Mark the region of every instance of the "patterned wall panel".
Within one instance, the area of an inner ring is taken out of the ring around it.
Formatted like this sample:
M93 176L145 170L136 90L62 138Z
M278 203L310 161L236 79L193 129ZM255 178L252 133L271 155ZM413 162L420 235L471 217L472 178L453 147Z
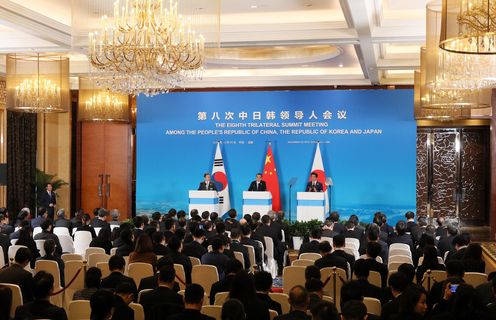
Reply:
M456 194L458 181L457 176L457 155L455 147L456 131L439 131L437 130L433 132L432 159L431 212L433 217L444 216L452 217L456 216Z
M417 214L422 215L427 215L428 201L428 151L427 147L428 131L418 129L417 133L416 142L417 146L416 153L416 204Z
M488 158L488 142L487 138L488 134L487 130L463 130L461 137L461 146L462 150L461 157L461 174L462 188L459 217L464 221L478 221L483 222L486 218L486 203L487 205L486 179L489 174L487 164Z

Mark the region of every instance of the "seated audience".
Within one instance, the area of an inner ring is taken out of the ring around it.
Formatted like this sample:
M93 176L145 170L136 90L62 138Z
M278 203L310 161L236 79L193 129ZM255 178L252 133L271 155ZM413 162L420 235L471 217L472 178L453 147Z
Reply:
M220 292L229 292L231 288L231 285L235 275L239 272L243 270L241 262L235 259L232 259L227 262L225 272L226 274L224 278L212 284L210 292L210 303L212 306L215 302L215 295Z
M39 258L36 260L48 260L57 262L59 268L60 278L60 284L63 288L65 286L64 275L64 269L65 265L63 260L57 256L55 256L55 242L50 239L45 241L43 247L44 245L45 256Z
M19 248L16 253L14 263L9 266L4 268L0 270L0 283L5 283L14 284L19 286L21 290L23 298L24 304L33 300L33 278L32 273L25 270L25 268L30 262L32 258L32 254L28 248Z
M315 261L315 266L321 269L328 267L335 267L343 269L347 272L348 268L346 259L337 255L331 255L332 248L328 241L324 241L319 244L319 249L321 256L323 257Z
M265 271L259 271L254 274L254 280L257 296L260 300L264 302L268 305L269 309L276 311L281 316L282 312L281 304L271 299L269 295L269 291L270 293L273 281L272 276L269 272Z
M171 257L169 256L163 256L157 261L157 265L154 269L155 273L153 276L146 277L141 279L138 289L138 292L145 289L156 289L158 286L159 274L159 270L160 270L165 266L170 266L174 267L174 262L173 262ZM174 293L175 292L179 292L180 289L177 281L175 281L173 288Z
M202 264L215 265L217 269L219 275L219 279L223 279L225 275L225 270L227 263L229 259L224 253L225 246L221 238L216 238L212 244L212 252L208 252L202 256L201 260Z
M413 245L413 241L411 235L406 233L407 231L407 224L404 220L399 220L396 224L395 233L389 240L389 244L400 243L406 244L410 246L410 250L412 253L414 248Z
M171 251L166 245L165 237L162 231L156 231L152 233L151 237L153 244L153 251L157 256L161 256L170 255Z
M462 261L464 266L464 272L472 272L485 273L485 262L482 257L482 246L478 243L470 243L465 251Z
M448 234L447 228L445 224L445 220L444 217L440 216L436 218L437 227L435 231L435 236L438 237L442 238L447 236Z
M106 221L109 219L110 215L108 211L104 208L99 208L97 213L97 217L91 221L91 226L94 228L106 228L110 229L110 224Z
M399 314L399 303L401 294L405 291L409 284L407 278L404 274L400 272L396 272L391 275L388 280L389 282L389 286L390 292L392 296L392 299L382 306L381 316L384 320L388 320L392 319Z
M134 320L134 313L133 309L128 304L132 303L136 294L136 287L133 282L134 287L128 282L123 282L119 283L114 292L114 301L113 299L114 311L112 316L112 320Z
M388 262L389 249L388 244L380 239L379 238L380 230L378 226L374 224L371 224L368 231L367 236L367 241L370 242L374 242L378 243L381 247L381 250L379 255L381 258L384 264L387 264ZM365 246L365 253L366 251L366 244Z
M355 280L359 285L361 290L362 296L366 297L370 297L378 299L384 303L384 299L382 289L376 286L371 284L368 279L370 272L370 267L366 259L360 259L356 261L354 271L357 280Z
M246 319L246 315L245 310L243 305L240 300L234 299L229 299L223 304L221 314L221 320L244 320Z
M33 229L39 227L41 227L41 225L48 217L48 213L46 208L42 207L38 208L38 209L36 218L32 219L31 222L31 226Z
M438 248L441 257L444 257L445 253L454 250L453 244L453 240L458 234L458 229L454 226L452 224L448 224L446 228L447 232L447 234L439 239Z
M101 280L101 287L105 289L109 289L114 290L121 284L126 283L130 285L133 290L132 292L137 298L137 290L136 285L133 279L125 275L124 276L125 268L125 262L124 258L120 256L115 255L110 257L108 264L109 266L110 274L106 277Z
M56 214L57 219L54 222L54 227L63 227L68 229L70 235L71 233L72 235L72 224L70 220L65 218L65 209L61 208L63 209L59 209Z
M240 242L244 245L249 245L253 247L255 252L255 258L258 269L261 270L262 264L263 264L264 254L264 250L263 243L264 242L260 243L254 239L252 239L252 232L251 228L247 223L246 225L242 225L241 228L242 236Z
M110 291L104 290L98 290L91 296L90 303L91 311L90 320L107 320L112 319L112 315L115 309L114 304L114 295Z
M386 288L387 285L388 269L386 265L382 263L376 261L376 259L379 254L381 250L381 245L376 242L369 242L367 246L366 257L364 260L368 265L370 271L375 271L380 273L381 277L382 285L382 289Z
M256 293L254 281L252 276L245 271L239 271L234 277L232 281L231 286L229 293L229 299L236 299L242 302L243 305L246 312L246 320L269 320L269 309L267 304L258 298Z
M101 279L102 275L101 270L95 267L90 267L85 274L85 288L74 292L73 300L90 300L91 296L100 289L101 285Z
M27 247L30 251L32 255L31 258L30 265L31 269L35 269L35 263L36 259L40 257L40 254L38 249L37 248L36 243L33 239L32 234L32 228L28 226L24 227L24 228L19 230L19 237L15 244L18 245L22 245Z
M424 288L420 286L414 285L409 285L403 292L400 296L399 307L399 313L394 319L402 320L413 319L426 319L426 315L428 310L426 299L426 293Z
M97 237L92 239L89 246L92 247L96 247L104 249L106 254L110 255L110 252L113 246L111 240L111 230L108 228L102 228L99 233Z
M181 264L184 268L186 279L181 279L187 284L191 283L191 279L192 265L190 259L186 255L181 253L182 245L182 240L174 235L168 242L168 247L171 251L170 257L171 257L174 264Z
M319 248L322 232L320 228L317 227L312 230L311 231L309 242L303 243L300 248L298 257L300 257L302 253L320 253Z
M11 311L13 297L12 290L8 287L4 285L0 285L0 320L10 320L10 309Z
M313 320L339 320L339 314L334 304L330 302L326 301L322 301L318 303L311 309L311 311Z
M5 208L0 208L0 233L7 235L10 235L13 231L14 233L14 228L11 224L10 226L9 214Z
M237 219L237 214L236 210L232 208L228 212L229 219L228 217L225 221L226 231L231 231L232 229L239 228L239 223ZM211 221L215 223L216 222L211 219Z
M131 252L133 252L135 248L134 243L134 236L132 230L128 228L125 228L125 229L121 231L119 238L119 246L117 247L116 254L122 257L127 256L129 256Z
M421 283L425 272L428 270L446 270L444 264L440 264L438 261L437 251L435 247L430 245L426 245L424 249L423 254L423 259L422 264L417 267L416 275L417 283Z
M325 237L332 238L340 233L334 230L334 224L331 220L327 219L326 220L322 228L322 237Z
M153 244L149 236L145 233L142 233L137 239L134 251L129 254L129 263L137 262L148 263L152 265L152 266L156 264L157 260L157 256L153 251Z
M440 282L435 282L432 286L427 300L430 310L437 303L441 300L443 296L443 292L446 287L446 285L449 278L452 283L464 283L463 276L464 278L464 268L463 263L459 260L451 260L446 265L447 280Z
M345 223L345 229L343 233L342 233L345 237L346 238L353 238L359 240L362 238L363 233L363 229L359 228L355 225L353 221L350 220Z
M463 260L465 253L470 242L470 237L467 233L463 233L454 237L452 243L454 250L450 251L447 256L445 261L446 263L452 260Z
M233 252L238 252L242 253L243 257L244 265L245 268L248 272L250 269L250 262L248 250L244 245L240 243L241 235L241 230L237 228L233 228L231 231L231 242L230 247Z
M34 319L68 320L67 315L64 309L51 304L49 300L50 296L53 292L54 279L52 275L44 271L40 271L33 277L33 287L34 301L25 304L17 307L15 314L15 320Z
M185 309L180 313L168 317L168 320L216 320L209 316L205 315L200 312L203 304L204 298L204 290L201 285L195 284L189 284L185 290L184 299L184 303Z
M343 235L339 234L333 238L333 252L330 254L333 256L338 256L344 258L349 263L350 267L350 272L353 272L353 268L355 261L355 256L348 253L344 251L345 245L345 238Z
M350 300L344 304L342 308L341 319L344 320L366 320L367 318L367 309L365 305L362 301L356 300Z
M55 255L59 257L61 256L62 252L62 247L60 243L59 239L57 235L53 233L53 224L52 220L48 219L47 219L41 223L42 232L35 235L33 239L36 240L53 240L55 243Z
M206 252L207 254L207 248L202 244L205 242L206 238L205 232L202 228L197 228L193 231L192 236L192 241L186 244L184 244L183 248L182 253L190 257L194 257L200 259Z
M307 290L303 286L297 285L290 290L289 295L289 302L291 306L291 311L287 314L280 315L275 318L275 320L309 320L312 318L307 313L307 311L310 300Z
M86 213L84 213L81 218L81 226L77 227L76 231L88 231L91 233L92 237L92 238L96 238L96 233L93 227L91 225L90 227L91 218L90 220L90 215Z
M323 293L323 289L324 285L320 279L312 278L305 282L305 288L307 291L309 295L309 304L308 309L311 310L319 303L323 301L322 299L324 294Z
M446 289L444 290L443 299L433 307L431 314L431 319L439 320L444 319L448 320L451 319L468 319L470 318L483 320L494 319L494 313L490 318L490 314L480 308L476 308L474 301L475 295L475 290L471 285L463 284L458 284L453 293L451 283L447 283Z
M408 263L404 263L399 266L397 271L403 274L404 274L407 279L409 285L412 284L413 284L415 277L415 270L414 266Z
M484 283L480 285L475 288L475 300L477 305L482 308L489 308L491 305L496 306L495 301L496 303L496 272L492 272L488 277L488 282Z

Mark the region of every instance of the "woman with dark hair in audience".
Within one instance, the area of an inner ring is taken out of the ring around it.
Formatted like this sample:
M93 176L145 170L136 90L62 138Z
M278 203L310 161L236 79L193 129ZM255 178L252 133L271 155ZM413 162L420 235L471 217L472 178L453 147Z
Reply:
M426 292L424 288L416 285L411 285L400 295L400 304L399 309L400 313L393 319L398 320L417 320L426 319L426 315L428 308L426 301Z
M428 245L424 247L423 256L423 260L421 265L417 269L416 275L417 283L420 284L424 275L427 270L446 270L444 264L440 264L438 261L437 249L432 245Z
M131 229L127 228L121 231L118 241L119 239L119 244L116 251L116 254L123 257L124 256L129 256L129 255L134 249L134 235Z
M269 320L270 316L269 312L268 305L260 300L257 296L254 281L252 276L245 271L240 271L242 272L238 272L232 281L231 286L229 293L229 299L238 299L243 305L246 312L246 320Z
M419 259L424 253L424 250L426 246L435 246L435 241L433 237L425 233L420 236L418 245L412 253L412 259L415 267L419 266L418 265Z
M89 300L94 293L100 289L101 285L101 279L102 275L101 270L95 267L90 267L85 274L85 288L80 290L76 291L73 296L73 300Z
M110 254L110 252L112 248L111 236L111 232L110 228L102 228L98 234L98 236L91 241L89 246L92 247L96 247L103 248L107 254L111 255Z
M464 254L462 261L464 265L465 272L474 272L485 273L485 262L482 258L482 249L480 243L470 243L467 248Z
M246 319L246 315L244 307L241 301L240 301L236 299L229 299L223 304L221 314L221 320L244 320Z
M32 234L32 229L29 225L19 230L19 237L16 243L16 245L21 245L25 246L30 250L32 254L32 258L30 263L30 267L34 270L36 259L40 257L40 254L35 242L33 239Z
M474 306L475 290L472 286L463 283L454 285L448 282L444 288L443 299L433 307L431 315L431 320L437 320L470 319L470 318L479 320L488 319L492 319L484 311Z
M157 261L157 257L153 250L153 244L151 239L146 233L142 233L138 238L136 242L135 250L129 254L129 263L138 262L148 263L152 265L155 265Z

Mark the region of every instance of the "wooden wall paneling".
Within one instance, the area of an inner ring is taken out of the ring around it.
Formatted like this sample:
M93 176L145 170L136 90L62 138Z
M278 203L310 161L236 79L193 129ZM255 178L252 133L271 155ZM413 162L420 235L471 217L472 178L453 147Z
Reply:
M87 122L82 123L81 138L81 205L85 212L92 212L93 208L100 207L103 205L102 199L98 195L98 187L100 183L99 175L103 175L105 170L105 145L104 136L105 124L101 123L94 123ZM102 185L102 193L104 191Z

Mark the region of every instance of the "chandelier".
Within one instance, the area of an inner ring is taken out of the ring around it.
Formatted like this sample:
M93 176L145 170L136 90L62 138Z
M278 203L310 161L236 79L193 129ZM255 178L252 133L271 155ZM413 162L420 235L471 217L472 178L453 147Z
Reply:
M202 73L202 67L204 60L204 40L202 36L197 36L195 32L191 27L191 19L187 19L178 13L178 4L176 0L170 0L168 7L165 0L127 0L121 8L119 0L114 3L114 15L111 19L105 15L101 18L102 24L100 32L89 33L89 48L88 57L92 66L98 70L97 76L100 85L105 85L113 91L131 94L145 93L147 95L153 95L180 86L184 80L200 78Z
M30 55L8 54L6 58L6 64L7 108L12 111L40 113L67 112L70 104L69 83L69 59L64 57L47 55L43 56L39 54Z
M496 54L496 0L443 0L443 7L442 28L440 40L440 47L445 50L458 53L475 54Z
M106 89L98 88L92 79L84 78L80 78L79 83L78 121L90 121L95 122L99 121L122 122L129 122L128 98L126 95L116 94Z

